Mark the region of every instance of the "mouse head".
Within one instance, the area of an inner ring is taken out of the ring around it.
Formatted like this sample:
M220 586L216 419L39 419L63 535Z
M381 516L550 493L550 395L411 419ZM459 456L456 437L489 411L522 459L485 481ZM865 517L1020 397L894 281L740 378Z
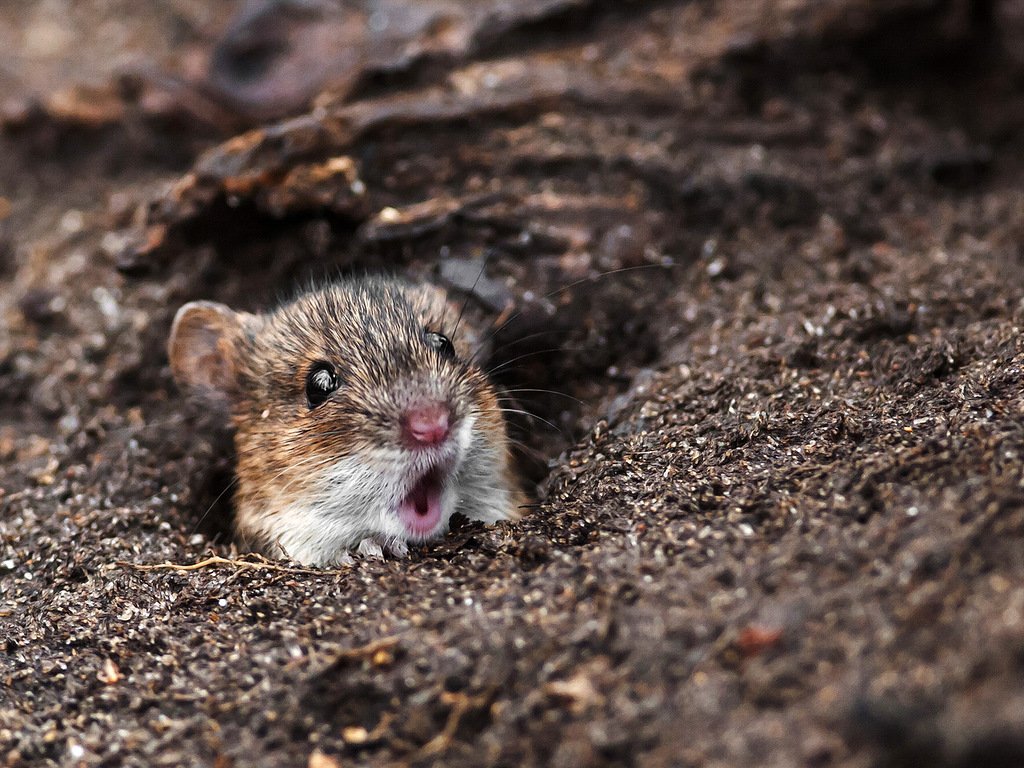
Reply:
M335 563L348 549L368 539L402 550L405 542L425 540L444 532L454 511L490 522L515 515L517 496L512 480L507 439L496 393L485 374L472 362L473 339L448 337L460 313L438 288L382 279L362 279L335 284L306 293L265 316L239 312L211 302L193 302L179 309L170 335L169 356L176 379L213 407L224 409L234 423L237 454L236 531L244 544L313 564Z

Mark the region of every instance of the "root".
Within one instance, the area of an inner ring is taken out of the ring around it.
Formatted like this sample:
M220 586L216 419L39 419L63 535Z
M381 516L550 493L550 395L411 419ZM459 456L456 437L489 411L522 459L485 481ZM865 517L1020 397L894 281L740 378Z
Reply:
M296 574L325 575L340 575L346 572L341 570L325 570L286 566L273 563L238 559L231 559L214 555L198 562L189 564L180 564L168 562L155 564L141 564L124 561L116 561L115 565L140 571L156 571L160 570L179 571L194 571L215 566L225 566L241 569L263 570Z
M475 696L471 696L461 693L443 692L441 697L443 702L452 706L443 730L421 747L414 757L414 760L437 755L446 751L451 745L462 719L467 712L486 706L493 696L493 692Z

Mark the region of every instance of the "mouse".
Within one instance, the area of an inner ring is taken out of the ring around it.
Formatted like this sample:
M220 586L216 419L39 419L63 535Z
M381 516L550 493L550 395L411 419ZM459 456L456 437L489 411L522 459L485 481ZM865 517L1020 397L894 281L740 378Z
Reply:
M443 536L454 513L485 523L516 519L526 499L515 474L508 430L498 389L475 360L481 334L458 324L463 313L440 286L381 276L346 278L311 288L266 313L239 311L213 301L191 301L180 308L174 318L166 349L176 383L208 407L224 414L233 428L237 460L234 496L234 535L239 548L314 566L330 566L350 561L352 550L370 556L405 555L410 545Z

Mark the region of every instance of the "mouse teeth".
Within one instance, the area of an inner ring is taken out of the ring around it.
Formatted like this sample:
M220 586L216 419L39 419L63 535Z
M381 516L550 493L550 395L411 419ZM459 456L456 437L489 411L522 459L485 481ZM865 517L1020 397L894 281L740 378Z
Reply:
M443 489L441 473L437 470L432 470L418 480L409 493L399 504L398 513L403 524L410 536L414 538L426 538L436 532L441 520L441 497Z

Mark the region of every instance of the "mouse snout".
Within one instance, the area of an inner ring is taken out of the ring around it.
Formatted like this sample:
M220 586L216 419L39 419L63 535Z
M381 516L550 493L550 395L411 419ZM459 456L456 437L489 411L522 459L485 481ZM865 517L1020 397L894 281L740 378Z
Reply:
M403 435L407 442L416 447L426 447L438 445L446 439L450 432L451 410L447 404L435 401L421 404L411 407L403 416L401 422Z

